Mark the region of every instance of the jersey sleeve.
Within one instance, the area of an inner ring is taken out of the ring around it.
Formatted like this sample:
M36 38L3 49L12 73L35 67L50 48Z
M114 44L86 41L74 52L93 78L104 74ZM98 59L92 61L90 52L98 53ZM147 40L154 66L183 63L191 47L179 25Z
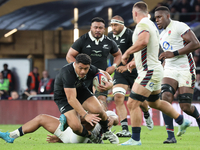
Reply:
M82 45L83 45L83 41L81 37L75 41L71 47L75 50L79 52L80 53L81 53Z
M73 76L70 72L71 71L65 70L64 70L60 73L62 73L62 77L61 77L63 84L63 88L75 88L75 85L76 77Z
M176 26L176 30L179 35L181 35L181 37L185 34L190 30L190 27L186 24L182 22L179 22L179 24L180 25Z
M107 110L109 111L106 111L107 116L117 116L117 114L113 111Z
M150 30L148 25L145 23L139 23L136 28L137 35L139 35L144 32L149 32L149 30Z

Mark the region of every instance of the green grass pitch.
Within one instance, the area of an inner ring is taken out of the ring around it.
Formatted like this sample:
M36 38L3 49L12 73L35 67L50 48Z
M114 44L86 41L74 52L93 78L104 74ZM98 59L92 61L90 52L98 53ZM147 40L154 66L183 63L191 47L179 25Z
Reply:
M141 139L142 145L140 146L122 146L108 143L110 142L108 141L104 141L104 144L74 144L52 143L47 143L46 140L47 134L51 134L41 127L40 129L33 133L24 135L24 136L19 138L15 140L13 144L7 143L1 139L0 140L0 150L127 150L163 150L199 150L200 148L200 132L198 127L189 127L184 135L180 137L176 137L178 143L174 144L163 144L162 142L167 138L167 134L165 128L166 127L155 126L153 130L149 131L145 126L142 126ZM20 125L0 125L0 131L4 132L9 131L9 132L14 130L20 127ZM115 129L115 133L120 130L121 130L121 126L116 126L112 128L113 132ZM126 141L130 138L119 138L120 142L121 143ZM175 133L178 131L177 127L175 127ZM131 127L129 127L129 128L131 132Z

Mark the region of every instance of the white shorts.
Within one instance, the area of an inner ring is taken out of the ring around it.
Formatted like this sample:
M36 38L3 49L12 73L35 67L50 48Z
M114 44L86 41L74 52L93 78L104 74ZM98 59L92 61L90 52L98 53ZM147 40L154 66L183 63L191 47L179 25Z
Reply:
M147 89L152 92L155 91L160 90L161 88L161 81L163 78L163 70L162 66L153 70L143 71L139 73L137 78L136 78L135 82L143 86Z
M194 88L196 77L195 70L192 70L191 72L188 70L180 70L170 69L166 68L168 69L164 69L164 77L171 78L177 81L178 83L178 87L183 87L183 86L187 87L191 87Z
M90 138L86 138L78 135L74 133L70 127L68 127L65 131L61 131L60 128L60 124L54 133L54 135L55 135L64 143L87 143L89 139Z

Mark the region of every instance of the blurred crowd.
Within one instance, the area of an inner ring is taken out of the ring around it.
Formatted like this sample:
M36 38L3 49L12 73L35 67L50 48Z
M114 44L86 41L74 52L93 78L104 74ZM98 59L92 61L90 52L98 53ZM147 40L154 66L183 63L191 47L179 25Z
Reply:
M0 99L16 100L23 99L28 99L28 97L32 97L30 99L34 100L45 99L52 99L52 95L51 97L48 95L52 94L51 95L53 94L54 86L54 79L50 78L48 72L49 71L44 70L42 73L42 78L40 78L37 67L34 67L32 71L27 75L27 89L20 93L18 91L20 90L13 88L17 86L15 86L15 79L11 70L8 69L8 64L4 64L3 67L4 68L0 73Z
M171 18L174 20L178 20L183 22L200 21L200 0L165 0L162 2L158 3L156 7L152 10L151 9L150 13L153 16L155 9L159 6L166 6L170 9L171 13Z

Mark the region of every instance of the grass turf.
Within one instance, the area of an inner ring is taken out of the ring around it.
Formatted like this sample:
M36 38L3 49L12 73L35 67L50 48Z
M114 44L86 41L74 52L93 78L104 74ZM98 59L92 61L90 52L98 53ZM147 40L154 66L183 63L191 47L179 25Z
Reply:
M178 143L174 144L163 144L163 141L167 139L167 134L165 128L166 127L155 126L153 130L149 131L145 126L142 126L141 139L142 145L140 146L122 146L108 143L110 142L108 141L104 141L104 144L74 144L52 143L47 143L46 140L47 134L51 134L41 127L36 132L29 134L27 134L15 140L13 144L7 143L1 139L0 140L0 150L55 150L108 150L124 150L128 149L128 150L132 149L137 150L137 149L144 150L172 150L170 149L179 150L196 150L200 149L199 146L200 136L198 127L189 127L186 132L182 137L176 137ZM0 125L0 131L4 132L9 131L9 132L14 130L20 127L20 125ZM112 128L113 131L116 130L115 133L120 130L121 130L121 126L116 126ZM119 138L120 142L121 143L122 143L128 140L130 138ZM177 127L175 127L175 133L177 133ZM130 129L131 132L131 126L129 129Z

